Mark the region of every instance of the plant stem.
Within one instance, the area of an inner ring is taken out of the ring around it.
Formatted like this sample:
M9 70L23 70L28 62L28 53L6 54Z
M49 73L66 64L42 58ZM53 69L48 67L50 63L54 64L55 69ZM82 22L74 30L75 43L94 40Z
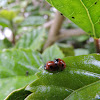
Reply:
M15 34L13 32L13 37L12 44L15 45Z
M97 53L100 53L100 38L98 39L94 39L95 41L96 49Z
M48 38L45 44L43 49L45 49L54 43L54 40L57 35L59 35L59 32L61 28L62 24L64 20L64 16L62 16L60 12L57 11L55 14L55 17L52 25L51 26L49 33Z

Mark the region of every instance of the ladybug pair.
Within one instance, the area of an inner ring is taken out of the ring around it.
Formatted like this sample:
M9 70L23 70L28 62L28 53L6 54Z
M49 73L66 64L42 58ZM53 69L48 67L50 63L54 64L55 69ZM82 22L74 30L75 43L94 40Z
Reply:
M44 65L44 69L50 71L61 71L65 69L66 68L66 64L65 63L62 59L58 58L58 59L53 60L55 61L49 61Z

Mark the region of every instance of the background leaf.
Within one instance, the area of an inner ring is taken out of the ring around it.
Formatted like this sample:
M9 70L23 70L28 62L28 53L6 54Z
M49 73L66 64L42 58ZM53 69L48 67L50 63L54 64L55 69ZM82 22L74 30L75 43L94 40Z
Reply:
M0 50L12 47L12 43L6 38L4 40L0 40Z
M16 17L16 12L11 11L7 10L1 10L0 13L0 17L4 18L10 21L14 18Z
M41 28L40 29L38 28L39 29L34 29L33 31L22 36L20 40L17 42L16 47L17 48L30 48L34 50L40 50L42 45L43 45L45 34L45 29Z
M55 44L54 45L48 48L43 52L42 56L45 63L48 61L55 60L53 59L59 58L63 58L64 56L63 52L61 51L59 47Z
M1 17L0 20L0 25L4 27L8 27L12 25L10 23L9 20L6 19Z
M82 0L72 0L74 1L66 0L59 1L57 0L47 0L51 5L58 9L58 11L59 11L65 16L71 20L85 31L91 35L92 36L96 38L100 38L100 29L99 31L100 23L99 25L100 21L100 8L99 10L100 6L100 1L98 0L91 0L91 3L90 1Z
M25 76L27 71L29 75L31 75L35 74L38 70L39 66L43 63L42 62L40 58L40 54L38 52L28 49L22 49L16 50L18 49L13 49L11 50L5 50L0 52L0 74L1 77L1 78L5 78L4 77L6 73L4 72L8 72L8 74L9 72L8 77L15 76L19 76L17 75L21 76ZM1 74L1 73L5 73L4 74Z
M45 19L43 17L39 16L33 16L31 17L32 16L28 17L21 23L21 26L37 26L41 25L45 23Z
M65 56L74 56L74 49L72 45L68 45L63 43L57 43L57 44L59 47L63 52Z
M31 82L36 79L36 76L33 75L37 72L38 72L38 68L42 65L42 62L40 58L41 55L37 52L29 49L13 49L9 50L6 50L0 51L0 91L1 89L0 94L0 100L2 100L11 92L16 89L23 87ZM29 76L32 75L34 76Z
M77 49L73 50L75 51L75 56L84 55L88 55L89 54L89 50L87 49L83 49L79 48L81 49Z

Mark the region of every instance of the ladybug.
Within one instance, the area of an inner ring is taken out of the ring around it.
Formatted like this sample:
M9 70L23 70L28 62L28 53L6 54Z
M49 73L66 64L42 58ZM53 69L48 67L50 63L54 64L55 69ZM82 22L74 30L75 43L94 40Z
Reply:
M49 61L45 64L44 69L45 69L49 71L55 71L59 69L60 68L56 65L55 65L54 61Z
M50 71L57 71L61 70L61 71L65 69L66 67L66 65L64 61L59 58L57 59L56 59L53 61L49 61L45 64L44 69Z
M65 69L66 68L66 64L65 63L62 59L58 58L59 59L55 59L54 62L59 68L60 71L61 69L61 71Z

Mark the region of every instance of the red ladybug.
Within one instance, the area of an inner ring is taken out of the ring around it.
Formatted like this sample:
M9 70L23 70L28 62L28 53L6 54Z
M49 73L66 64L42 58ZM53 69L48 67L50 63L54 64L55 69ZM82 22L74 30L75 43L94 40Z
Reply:
M48 61L44 67L44 69L48 70L49 71L57 71L61 70L61 71L65 69L66 67L66 65L64 61L59 58L57 59L56 59L53 61Z
M54 62L56 65L57 63L57 67L58 66L60 70L64 70L66 68L66 64L65 63L62 59L58 58L59 59L55 59Z
M59 67L55 65L54 61L48 61L44 67L44 69L48 70L49 71L55 71L59 69Z

